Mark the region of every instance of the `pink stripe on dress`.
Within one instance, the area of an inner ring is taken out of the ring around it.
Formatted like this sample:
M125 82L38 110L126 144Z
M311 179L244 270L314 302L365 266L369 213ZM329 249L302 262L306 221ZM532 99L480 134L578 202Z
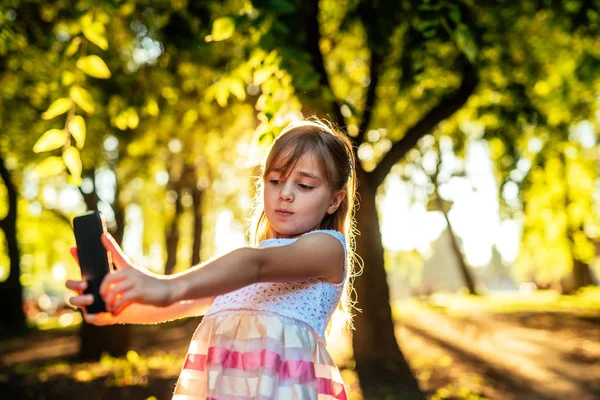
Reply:
M275 352L267 350L263 350L255 352L244 352L232 351L222 348L210 347L208 357L209 363L220 363L226 368L246 370L250 370L264 367L276 371L281 363L281 356Z
M206 355L200 354L188 354L184 365L183 369L190 369L200 371L204 371L206 368L206 359L207 359Z
M344 385L342 383L333 381L331 379L323 378L317 378L317 389L319 394L324 394L333 396L336 399L343 400L347 400L347 396L346 394Z
M302 381L306 379L310 380L315 379L314 363L309 361L293 360L284 362L280 371L280 379L288 379L301 378Z
M244 370L252 370L265 367L271 370L279 372L280 379L300 379L300 381L308 381L316 379L319 393L331 395L337 398L345 399L345 396L341 397L336 397L340 392L343 393L344 389L343 385L326 378L316 378L315 373L314 363L309 361L293 360L281 362L281 357L278 353L267 350L255 352L242 352L232 351L218 347L211 347L208 352L208 356L200 354L188 354L186 361L184 365L184 369L188 369L202 371L206 369L207 362L210 364L221 364L226 368Z

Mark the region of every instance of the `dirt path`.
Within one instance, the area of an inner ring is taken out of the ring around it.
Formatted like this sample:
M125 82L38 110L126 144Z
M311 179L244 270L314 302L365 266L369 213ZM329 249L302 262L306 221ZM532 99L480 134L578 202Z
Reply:
M482 392L489 399L527 399L561 400L566 399L589 400L600 399L600 317L585 319L571 314L559 315L529 313L523 315L499 316L480 314L470 317L450 317L424 308L416 312L402 314L398 334L409 359L417 356L409 349L417 347L434 346L454 359L458 367L480 375L487 381ZM547 322L541 325L539 321Z

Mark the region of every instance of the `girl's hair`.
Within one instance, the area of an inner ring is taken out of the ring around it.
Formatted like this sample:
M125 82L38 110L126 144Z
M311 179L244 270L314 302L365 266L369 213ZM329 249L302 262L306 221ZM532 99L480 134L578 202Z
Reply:
M336 333L343 328L352 328L352 310L354 306L353 292L354 266L357 260L355 252L355 235L358 233L354 217L357 184L353 146L349 138L332 125L313 117L307 120L290 123L273 143L265 160L261 167L261 177L258 181L250 230L250 243L256 247L262 240L269 239L272 231L264 210L263 197L264 183L271 170L276 167L286 176L304 155L311 154L317 159L332 194L340 190L345 190L346 195L337 210L332 214L326 214L318 229L336 230L344 235L346 241L347 255L346 263L347 269L343 293L337 309L327 330L328 334Z

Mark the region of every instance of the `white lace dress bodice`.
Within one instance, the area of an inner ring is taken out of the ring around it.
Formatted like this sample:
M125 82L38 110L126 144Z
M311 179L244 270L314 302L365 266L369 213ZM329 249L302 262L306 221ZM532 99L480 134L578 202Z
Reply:
M341 297L348 268L344 262L344 278L341 283L336 284L320 279L314 279L297 282L262 282L249 285L223 295L217 296L206 315L210 315L222 312L238 310L248 310L265 311L296 319L306 323L318 333L321 337L325 339L325 331L330 319L334 312ZM268 239L261 242L258 247L284 246L292 243L299 238L280 238L278 239ZM344 235L334 230L317 230L306 233L302 236L319 232L327 233L337 238L342 245L347 259L347 249Z

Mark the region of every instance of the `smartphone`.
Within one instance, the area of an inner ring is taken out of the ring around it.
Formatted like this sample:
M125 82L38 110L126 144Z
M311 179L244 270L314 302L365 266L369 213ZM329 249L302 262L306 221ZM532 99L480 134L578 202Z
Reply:
M79 263L82 275L82 279L87 280L88 285L83 294L92 294L94 297L94 303L86 308L87 312L91 314L106 312L106 306L99 292L100 285L105 275L112 270L112 259L102 243L101 238L102 233L107 232L106 223L103 214L97 211L92 211L76 217L73 219L73 226L78 252Z

